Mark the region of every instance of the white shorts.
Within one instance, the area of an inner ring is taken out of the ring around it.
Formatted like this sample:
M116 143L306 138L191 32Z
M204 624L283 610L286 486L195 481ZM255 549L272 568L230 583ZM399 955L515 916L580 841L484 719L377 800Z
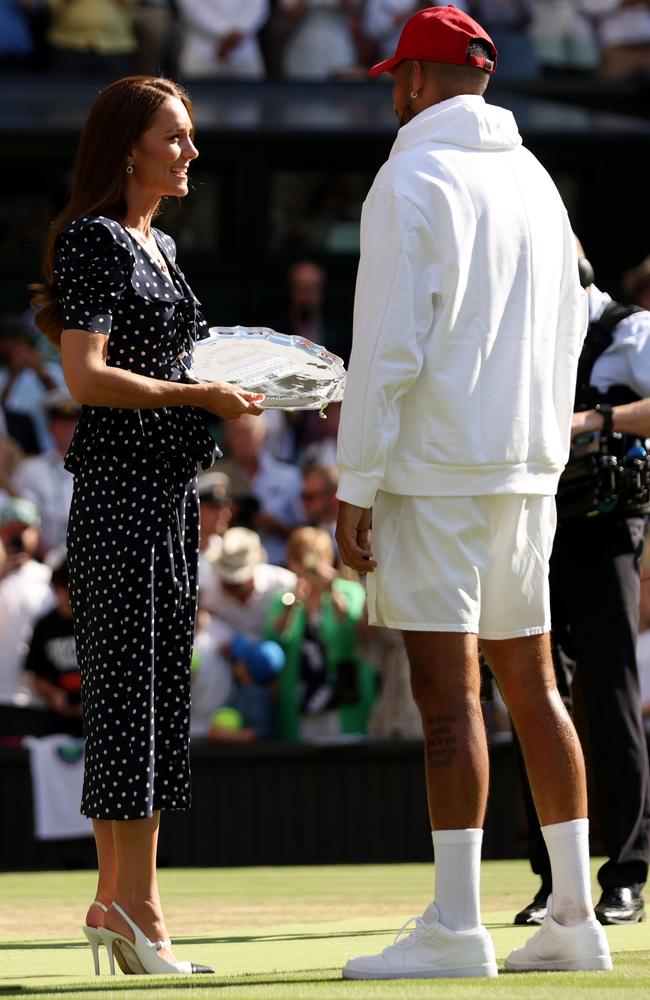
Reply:
M551 496L491 495L472 497L415 497L379 492L373 511L373 552L378 568L367 576L369 623L405 630L475 633L487 639L504 639L543 633L550 629L548 566L556 525L555 499Z

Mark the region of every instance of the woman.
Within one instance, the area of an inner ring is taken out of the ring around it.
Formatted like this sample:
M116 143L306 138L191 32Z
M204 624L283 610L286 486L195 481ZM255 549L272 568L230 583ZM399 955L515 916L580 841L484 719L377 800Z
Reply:
M270 607L266 633L283 647L286 657L285 667L278 677L278 704L280 737L286 740L320 741L339 738L343 735L365 733L369 714L375 697L375 679L372 669L359 657L359 631L365 612L365 590L358 582L340 578L334 567L334 550L329 532L312 527L303 527L293 531L287 544L287 566L297 577L295 587L277 595Z
M150 225L163 197L188 194L188 166L197 157L191 102L180 86L162 78L126 77L103 90L92 108L79 145L70 201L53 226L44 261L45 284L37 287L38 326L61 347L64 375L72 397L84 407L65 465L76 476L68 533L70 582L86 736L86 757L82 812L93 819L99 866L97 898L88 911L85 931L93 949L96 970L100 938L125 972L206 972L174 958L168 941L156 883L156 848L161 809L185 809L190 803L188 748L190 664L195 612L198 533L197 463L208 468L219 455L197 406L230 421L253 411L259 397L222 383L184 384L177 360L206 329L197 302L176 262L174 241Z

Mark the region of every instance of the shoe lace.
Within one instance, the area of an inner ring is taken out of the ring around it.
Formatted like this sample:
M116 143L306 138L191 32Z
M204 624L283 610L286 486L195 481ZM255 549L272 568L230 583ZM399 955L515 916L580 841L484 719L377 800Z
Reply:
M412 916L400 927L395 936L393 944L405 947L409 941L416 940L424 932L428 929L428 926L420 916ZM412 931L404 938L400 940L400 936L413 924L415 925Z

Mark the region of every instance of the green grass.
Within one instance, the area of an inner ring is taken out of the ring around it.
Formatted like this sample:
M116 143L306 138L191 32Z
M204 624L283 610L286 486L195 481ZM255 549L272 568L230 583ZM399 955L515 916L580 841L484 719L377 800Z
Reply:
M178 957L214 966L217 974L192 979L92 976L92 959L79 928L94 889L92 872L0 874L0 996L41 998L137 1000L138 996L172 1000L191 994L192 1000L243 998L304 1000L442 997L446 1000L473 1000L493 996L499 1000L589 1000L647 1000L650 995L650 933L645 926L607 928L616 968L613 973L504 974L495 980L344 982L339 969L350 955L376 952L390 942L399 926L412 914L421 912L430 900L434 871L430 864L309 868L176 870L161 871L161 890ZM483 919L492 932L499 961L531 931L511 926L512 914L532 896L536 883L526 863L518 861L483 864ZM106 953L100 950L103 974L108 972Z

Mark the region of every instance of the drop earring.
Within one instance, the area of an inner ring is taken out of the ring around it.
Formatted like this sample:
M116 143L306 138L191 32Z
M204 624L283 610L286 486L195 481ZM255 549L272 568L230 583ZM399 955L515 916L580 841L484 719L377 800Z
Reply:
M128 163L126 167L126 173L130 175L134 173L134 169L133 164L129 163Z

